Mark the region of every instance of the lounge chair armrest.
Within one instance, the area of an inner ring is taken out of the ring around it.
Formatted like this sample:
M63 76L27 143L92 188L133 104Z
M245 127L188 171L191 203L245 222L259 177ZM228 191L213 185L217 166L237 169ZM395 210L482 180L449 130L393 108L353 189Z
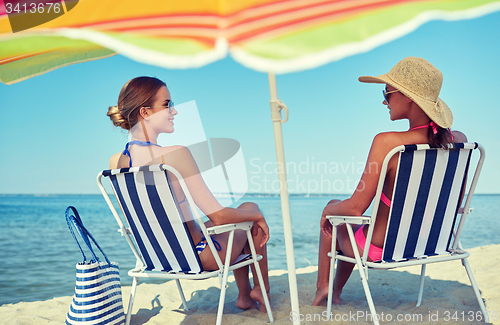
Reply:
M371 218L370 217L360 216L326 216L326 218L330 221L333 226L337 226L345 223L352 224L360 224L358 225L370 224L371 220Z
M232 224L227 224L216 226L211 227L207 229L208 234L211 235L223 233L233 230L237 229L244 230L248 230L252 228L253 224L253 222L244 222L240 223Z

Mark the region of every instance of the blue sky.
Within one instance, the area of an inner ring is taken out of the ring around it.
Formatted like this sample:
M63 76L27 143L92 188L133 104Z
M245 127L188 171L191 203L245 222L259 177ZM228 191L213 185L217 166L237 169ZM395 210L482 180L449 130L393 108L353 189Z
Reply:
M227 58L198 69L170 70L137 63L118 55L111 58L69 66L10 86L0 84L0 103L2 118L0 149L1 155L0 193L27 193L48 194L71 193L99 193L94 178L100 170L106 169L110 155L122 150L127 140L127 134L113 126L106 115L108 106L115 105L120 88L127 80L140 75L156 76L166 82L176 103L182 103L195 100L207 138L223 137L237 139L241 144L246 165L249 192L277 192L277 177L272 167L276 160L272 124L270 118L268 81L266 74L250 70ZM382 85L364 84L357 81L360 75L377 75L387 72L393 65L406 56L424 57L444 73L444 82L440 97L450 106L454 115L453 129L462 130L470 140L481 143L487 151L487 157L476 193L500 193L500 154L498 150L500 142L494 133L500 118L500 111L497 104L500 42L500 12L476 19L453 22L436 21L425 24L412 33L368 52L352 56L311 70L277 76L279 98L287 104L290 111L290 119L283 127L286 160L289 165L290 192L333 193L351 193L356 184L373 138L377 133L392 130L405 130L409 127L405 121L391 122L386 108L382 103ZM317 168L327 165L327 170Z

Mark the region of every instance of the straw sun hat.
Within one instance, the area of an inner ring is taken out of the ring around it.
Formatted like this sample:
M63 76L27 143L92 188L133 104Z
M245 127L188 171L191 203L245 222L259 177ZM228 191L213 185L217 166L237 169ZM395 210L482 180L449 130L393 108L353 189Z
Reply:
M358 81L368 83L382 83L389 84L414 101L428 116L433 121L443 128L449 128L452 124L453 120L453 116L451 111L444 101L438 98L443 80L442 73L435 67L427 61L421 58L413 57L407 57L399 62L387 73L376 77L368 76L360 76Z

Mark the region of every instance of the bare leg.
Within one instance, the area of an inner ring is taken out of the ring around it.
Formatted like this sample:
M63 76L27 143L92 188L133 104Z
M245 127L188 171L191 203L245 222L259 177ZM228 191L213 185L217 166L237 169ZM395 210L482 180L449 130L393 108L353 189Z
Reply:
M325 236L321 230L320 233L319 250L318 263L318 267L317 290L316 295L314 300L312 304L314 306L326 306L326 302L328 293L328 288L330 265L330 259L327 255L331 248L331 243L332 237Z
M259 245L256 245L256 253L264 257L259 261L259 266L261 271L264 284L268 297L270 299L269 293L270 287L268 276L268 270L267 249L266 245L259 247ZM267 312L265 305L264 299L262 295L261 285L256 274L254 265L251 264L254 286L250 294L253 299L259 303L259 310L262 312ZM262 235L259 229L258 235L253 237L254 243L259 243Z
M267 244L260 248L259 242L260 243L262 235L262 231L259 229L257 235L253 236L253 240L255 249L257 254L264 256L259 262L261 272L264 283L265 289L269 297L270 286L268 276ZM260 312L267 312L265 305L264 299L262 295L261 285L256 274L254 264L251 265L252 270L254 286L250 293L250 297L255 301L258 302ZM240 205L239 209L252 209L259 210L258 206L253 203L247 202ZM250 253L250 248L247 241L247 244L244 249L244 253Z
M252 299L250 295L252 288L249 279L249 267L247 266L234 270L233 273L235 277L235 281L239 292L236 304L237 307L244 310L252 308L258 308L256 301ZM246 231L236 230L233 241L233 245L231 255L231 263L233 263L236 259L244 250L245 246L247 246ZM200 255L201 260L204 268L208 270L214 270L219 268L208 246ZM214 235L210 236L221 245L221 249L218 253L222 263L224 263L227 249L229 233L224 233L222 234ZM206 224L207 228L214 225L209 220Z
M326 301L328 293L329 272L330 268L330 259L327 254L331 249L331 245L332 237L324 235L324 233L320 230L319 252L318 257L318 267L317 290L316 295L314 300L312 304L314 306L319 306L323 305L326 306ZM330 200L327 205L331 204L335 204L341 201L337 200Z
M249 266L232 271L235 277L235 281L239 292L236 304L237 307L244 310L252 308L259 308L256 302L251 296L252 288L249 279Z
M334 280L333 289L333 304L341 304L340 296L343 288L345 284L349 278L353 270L355 264L344 261L338 260L337 263L337 267Z
M239 291L238 297L236 302L236 306L241 309L257 308L261 311L266 312L265 306L257 276L254 276L254 288L252 289L249 279L249 266L232 271L235 277L235 281ZM250 253L246 232L236 229L233 241L233 246L231 254L231 263L233 263L241 253ZM257 253L264 257L259 263L267 293L269 291L268 268L266 246L261 247L257 244L255 248ZM214 258L208 247L199 255L204 268L208 270L218 268ZM228 233L214 235L211 237L220 243L222 249L218 253L223 263L225 259L228 242ZM259 209L256 204L247 202L239 206L238 209ZM257 235L253 237L254 243L259 243L262 235L260 229ZM205 223L207 228L214 225L210 220ZM252 265L252 273L255 273Z
M331 236L327 236L320 230L320 237L318 263L318 269L317 290L315 298L312 304L314 306L326 306L328 292L330 265L330 258L327 254L331 251L332 238ZM333 304L341 304L340 295L345 284L349 278L355 265L344 261L337 260L337 267L333 287ZM337 238L336 249L341 250L344 255L350 256L354 256L348 235L347 229L345 225L341 225L337 227ZM332 200L327 204L334 204L339 202L339 200ZM360 226L353 226L354 233Z

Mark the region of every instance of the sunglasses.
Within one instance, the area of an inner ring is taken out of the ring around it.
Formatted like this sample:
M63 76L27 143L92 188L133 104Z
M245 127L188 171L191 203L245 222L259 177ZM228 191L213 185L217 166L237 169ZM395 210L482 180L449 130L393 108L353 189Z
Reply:
M399 90L389 91L383 90L383 95L386 102L389 103L389 97L391 96L387 96L390 94L396 92L400 91Z
M168 108L169 112L169 114L171 114L173 109L174 109L175 104L174 103L172 100L168 100L167 104L166 105L158 106L153 106L143 107L146 108L152 108L159 107Z

